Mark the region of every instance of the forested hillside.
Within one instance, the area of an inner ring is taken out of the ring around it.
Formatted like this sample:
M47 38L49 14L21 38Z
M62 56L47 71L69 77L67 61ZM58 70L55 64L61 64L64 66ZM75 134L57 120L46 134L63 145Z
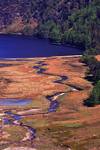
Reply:
M44 38L48 38L57 42L67 43L74 44L85 47L95 47L95 44L99 46L99 42L98 38L100 35L100 29L99 25L100 21L100 4L99 0L47 0L29 0L0 0L0 28L1 32L8 33L22 33L27 35L31 35L35 34L36 35Z
M23 22L26 23L27 21L27 23L32 19L33 19L38 22L39 26L40 25L44 23L49 20L55 21L55 22L60 24L61 23L68 19L69 14L70 15L77 10L82 8L91 3L91 0L89 0L85 2L85 0L50 0L30 0L0 0L0 26L3 27L8 25L12 23L13 23L14 19L18 19L18 17L21 17Z

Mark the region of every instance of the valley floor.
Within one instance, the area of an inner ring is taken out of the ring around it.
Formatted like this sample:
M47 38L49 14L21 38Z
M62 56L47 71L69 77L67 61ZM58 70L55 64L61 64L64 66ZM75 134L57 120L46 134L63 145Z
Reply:
M0 100L15 99L19 100L24 99L30 99L33 101L26 105L18 105L20 106L12 105L6 106L0 105L0 150L15 150L20 149L27 150L91 150L100 150L100 106L88 108L83 105L84 102L88 97L92 89L92 84L85 79L85 74L88 68L85 64L81 63L79 56L73 57L65 57L60 57L38 58L28 59L6 60L0 60ZM14 118L13 113L21 117L18 119ZM11 123L5 123L5 118ZM9 112L13 114L6 113Z

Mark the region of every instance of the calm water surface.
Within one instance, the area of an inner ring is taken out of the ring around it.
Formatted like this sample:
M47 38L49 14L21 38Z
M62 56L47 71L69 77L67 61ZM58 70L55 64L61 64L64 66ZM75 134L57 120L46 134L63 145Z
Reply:
M29 104L33 102L32 101L31 99L13 99L7 98L5 99L0 99L0 106L24 106Z
M42 57L57 56L74 55L80 55L84 52L82 50L78 48L74 48L70 46L58 45L51 44L48 40L43 39L39 39L32 37L23 36L13 35L0 35L0 58L25 58L38 57Z

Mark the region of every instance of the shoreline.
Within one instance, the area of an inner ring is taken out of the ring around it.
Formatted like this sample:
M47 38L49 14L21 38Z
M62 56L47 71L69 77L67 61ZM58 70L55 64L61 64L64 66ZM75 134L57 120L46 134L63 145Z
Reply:
M33 57L27 58L29 57L22 58L24 57L20 58L21 57L17 58L0 58L0 61L4 60L8 61L6 60L10 61L8 60L15 60L15 61L19 60L19 61L23 59L23 60L27 60L30 59L28 60L39 59L45 59L49 58L47 59L51 58L55 58L58 57L56 58L60 57L59 58L63 57L66 58L64 57L68 58L72 58L81 57L83 55L66 55L62 56L56 56L42 57Z

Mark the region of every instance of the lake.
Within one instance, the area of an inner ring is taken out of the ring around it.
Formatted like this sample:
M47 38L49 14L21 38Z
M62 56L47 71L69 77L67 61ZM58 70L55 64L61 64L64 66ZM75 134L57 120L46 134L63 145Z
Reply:
M0 58L26 58L39 57L43 57L58 56L75 55L81 55L83 52L83 50L81 49L69 46L61 45L52 44L52 43L45 39L38 39L33 37L18 35L0 35Z

